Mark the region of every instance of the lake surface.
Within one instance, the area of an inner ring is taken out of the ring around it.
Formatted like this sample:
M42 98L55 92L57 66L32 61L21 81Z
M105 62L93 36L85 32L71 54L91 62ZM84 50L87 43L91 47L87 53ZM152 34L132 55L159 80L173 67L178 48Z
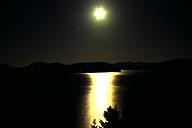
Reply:
M127 72L115 72L93 73L70 74L58 75L37 75L39 74L31 75L20 75L6 76L2 79L5 86L20 87L16 89L9 89L2 94L3 98L2 104L3 104L2 108L4 121L7 124L13 124L16 126L30 126L37 127L35 126L65 127L67 126L73 128L89 128L95 118L98 122L100 119L104 120L103 116L103 112L111 105L112 106L117 105L120 111L124 105L125 107L127 102L126 95L130 89L129 82L122 82L132 75L139 71L131 71L131 70Z
M191 99L191 84L192 86L191 75L186 74L186 71L170 70L144 71L134 70L127 70L129 71L117 72L93 73L76 74L52 75L23 75L3 76L3 85L7 87L11 86L16 88L4 90L1 94L2 96L2 109L1 114L3 118L2 122L6 125L12 127L11 125L27 127L29 126L34 127L59 127L82 128L91 128L90 126L95 118L98 122L100 119L104 120L103 113L110 105L112 106L117 105L119 111L120 110L128 128L143 127L156 127L160 126L162 127L167 126L168 123L170 127L179 125L183 126L189 118L189 116L185 116L191 109L190 103Z
M95 118L98 122L99 120L100 119L105 120L103 116L104 111L106 111L109 106L113 106L117 105L118 109L121 110L123 104L125 99L123 99L123 93L126 93L126 91L128 88L128 86L123 86L122 83L117 83L118 79L124 76L128 76L133 74L137 72L135 71L129 71L125 72L115 72L95 73L90 73L80 74L87 76L88 80L87 86L83 86L86 91L85 95L84 93L80 100L81 107L80 112L80 118L81 116L79 123L80 128L90 128L90 123L91 125L93 121Z
M165 126L165 124L169 124L171 126L184 125L186 120L186 116L184 116L185 110L187 114L188 109L187 105L190 98L188 90L189 90L189 86L187 86L191 81L189 76L179 72L175 71L158 71L156 72L140 70L129 70L121 72L92 73L81 74L82 76L86 76L88 80L82 88L84 91L80 98L80 109L77 124L78 128L89 128L95 118L98 122L100 119L104 120L103 116L103 112L111 105L112 106L117 105L118 109L123 113L126 119L126 123L127 127L136 127L147 126L152 127L161 126Z

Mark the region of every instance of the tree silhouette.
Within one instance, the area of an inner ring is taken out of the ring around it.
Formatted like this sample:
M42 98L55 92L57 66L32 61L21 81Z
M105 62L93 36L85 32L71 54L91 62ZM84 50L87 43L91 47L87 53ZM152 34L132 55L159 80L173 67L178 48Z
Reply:
M96 123L96 119L94 119L93 121L93 125L92 123L91 128L101 128L99 127L98 127Z
M120 116L120 112L118 111L116 105L113 109L110 105L107 109L107 111L104 111L104 115L103 115L106 120L107 121L103 121L101 120L98 122L102 125L100 126L99 127L96 123L96 119L94 119L93 124L92 123L91 128L118 128L122 127L122 122Z

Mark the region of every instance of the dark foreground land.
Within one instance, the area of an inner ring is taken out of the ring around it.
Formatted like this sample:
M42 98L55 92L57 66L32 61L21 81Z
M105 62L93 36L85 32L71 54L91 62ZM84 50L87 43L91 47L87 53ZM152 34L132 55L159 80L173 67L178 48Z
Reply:
M83 93L79 85L83 85L88 79L76 74L67 73L63 74L53 74L38 72L28 73L14 72L10 73L4 72L0 74L1 96L1 118L2 125L9 127L69 127L74 128L78 127L77 122L82 119L73 118L79 113L79 98ZM126 99L126 104L122 109L122 115L124 118L128 128L143 127L185 127L190 124L191 120L190 118L191 114L191 97L192 75L191 61L180 62L170 61L159 64L156 68L152 68L146 72L141 73L130 76L124 76L118 79L117 83L121 83L129 87L128 93L122 95L122 97Z

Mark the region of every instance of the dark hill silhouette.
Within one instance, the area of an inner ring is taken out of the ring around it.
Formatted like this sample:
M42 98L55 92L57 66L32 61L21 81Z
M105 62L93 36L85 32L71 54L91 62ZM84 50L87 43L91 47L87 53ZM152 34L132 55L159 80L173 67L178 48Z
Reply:
M59 63L48 63L40 62L36 62L34 63L33 63L25 67L24 66L24 70L25 72L38 73L42 73L51 74L49 73L57 74L61 74L68 73L69 71L69 67L66 65Z
M12 67L6 64L0 64L0 72L5 72L11 69Z
M40 62L37 62L33 63L25 67L24 68L25 71L30 72L44 72L48 70L48 66L49 64L48 63Z
M114 65L104 62L100 62L84 63L80 63L69 65L67 65L59 63L50 63L40 62L36 62L22 68L14 68L10 66L6 65L0 65L0 72L7 72L12 73L17 70L20 72L27 73L42 73L51 74L49 73L57 74L74 73L78 73L95 72L118 72L121 70Z
M112 64L104 62L97 62L83 63L79 63L68 65L63 64L59 63L54 63L36 62L31 64L27 66L22 68L14 67L5 64L1 64L0 67L0 73L36 73L53 74L57 74L76 73L98 72L118 72L121 70L146 70L163 70L161 69L172 70L178 69L183 70L191 70L192 68L192 60L190 59L176 59L172 60L169 60L158 63L151 63L137 62L133 62L127 61L129 62L123 62Z
M23 71L22 69L24 69L19 67L15 67L5 64L0 64L0 73L8 74L12 74L24 72Z
M104 62L93 62L91 63L79 63L70 65L70 68L72 72L80 72L78 73L83 72L118 72L121 70L114 65Z
M132 69L135 70L149 69L153 64L154 66L154 63L150 63L138 62L132 62L129 61L125 62L115 63L114 65L121 69L126 70Z
M119 68L125 70L133 69L136 70L151 69L157 70L160 69L160 70L163 69L192 69L192 60L190 59L172 59L174 60L161 61L163 62L155 63L151 63L137 62L133 62L127 61L129 62L124 62L113 64L115 65Z
M170 69L168 70L173 69L189 69L187 70L192 69L192 60L190 59L172 59L174 60L169 60L158 63L155 65L155 68L160 69Z

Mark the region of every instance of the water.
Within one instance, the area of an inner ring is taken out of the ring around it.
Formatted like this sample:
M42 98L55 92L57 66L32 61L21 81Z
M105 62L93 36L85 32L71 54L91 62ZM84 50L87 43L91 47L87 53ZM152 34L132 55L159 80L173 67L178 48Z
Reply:
M80 74L87 76L89 83L88 81L87 86L82 86L84 87L83 89L87 90L85 94L80 98L81 104L80 117L82 117L79 123L80 128L90 128L90 123L91 125L94 119L96 119L98 122L99 120L100 119L105 120L103 116L103 112L110 106L115 106L116 104L120 111L121 110L122 102L123 96L122 98L122 93L126 93L125 92L128 88L120 83L116 82L118 81L116 80L122 76L128 76L133 74L135 72L133 71L129 71L127 72L122 72L124 73L119 72L115 72L95 73L90 73Z
M93 120L95 119L99 120L100 119L104 120L103 116L103 112L111 105L117 105L119 109L121 109L125 99L123 96L127 91L127 84L118 81L123 77L130 76L134 73L131 71L127 72L116 72L94 73L75 74L53 75L36 75L7 77L4 79L6 84L4 85L12 85L16 87L21 87L21 88L10 90L5 91L2 95L4 101L2 102L3 112L2 117L9 122L13 122L5 124L13 124L16 126L20 126L25 125L24 122L29 126L29 125L34 127L39 126L46 127L44 126L55 127L65 127L67 126L71 128L89 128Z
M11 85L18 88L19 84L21 88L15 89L8 89L7 91L3 90L1 103L2 103L1 110L4 124L8 126L10 125L27 127L29 126L38 127L57 127L84 128L89 128L92 123L93 119L100 119L104 120L103 113L110 105L117 105L118 109L122 112L122 117L125 117L127 127L131 128L136 127L143 127L147 126L156 127L160 125L163 127L169 125L170 127L174 125L177 126L178 124L184 125L189 116L185 116L191 109L190 103L191 99L191 76L185 73L171 70L145 71L130 71L116 72L94 73L54 75L23 76L5 77L4 82L5 82L4 86Z

